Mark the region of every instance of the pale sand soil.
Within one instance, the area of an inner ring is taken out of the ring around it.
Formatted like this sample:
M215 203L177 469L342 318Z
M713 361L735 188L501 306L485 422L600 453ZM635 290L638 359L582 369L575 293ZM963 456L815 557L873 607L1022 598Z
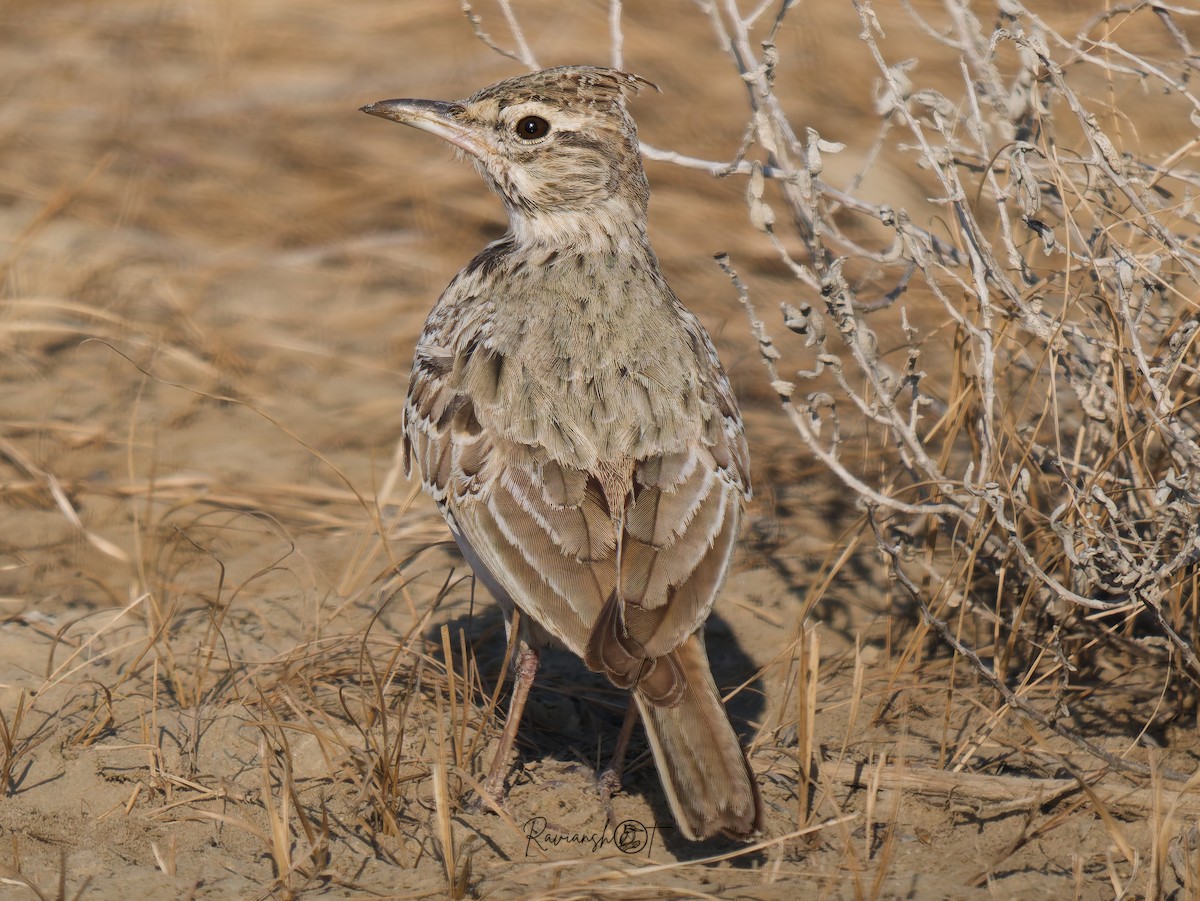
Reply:
M804 457L775 404L736 298L710 256L727 250L769 312L798 289L746 220L742 183L652 164L652 235L670 281L712 330L747 413L757 492L735 571L711 625L709 646L738 728L747 736L766 805L768 841L798 829L794 670L803 609L822 637L815 738L827 759L936 766L975 739L981 744L967 766L932 792L855 789L832 763L816 794L813 833L743 854L723 841L696 846L676 838L652 768L641 758L615 802L617 816L664 827L638 856L581 845L530 847L521 827L540 816L552 831L594 833L604 825L592 782L621 722L620 698L571 657L550 654L525 724L507 819L461 808L498 732L484 705L501 671L504 631L489 599L476 597L435 510L394 472L394 455L408 362L425 311L456 269L503 228L502 210L469 169L432 139L359 114L360 104L391 96L455 97L520 70L475 41L455 2L9 2L0 13L0 710L15 738L10 790L0 797L0 898L35 897L13 880L17 870L53 898L63 869L67 897L97 898L409 897L447 893L447 862L465 892L492 897L577 896L1025 898L1108 897L1132 871L1121 842L1145 865L1153 846L1147 806L1105 808L1077 794L1040 801L1038 778L1059 776L1060 745L1042 747L961 669L952 693L946 651L927 643L900 660L910 619L865 543L825 582L860 516L843 489ZM689 3L627 2L626 65L664 88L635 107L645 140L695 156L728 159L743 131L742 91L708 25ZM784 41L797 119L850 146L846 172L871 139L870 72L848 5L825 0L796 15ZM603 4L518 3L542 63L605 62ZM1159 684L1152 675L1078 711L1078 726L1111 751L1147 758L1135 742ZM898 206L919 206L924 192L878 167L863 193ZM1195 768L1195 731L1179 724L1162 736L1161 759L1188 773ZM978 794L974 773L1024 777L1015 806ZM897 59L916 53L911 26L883 2ZM478 656L477 691L463 712L464 648ZM920 70L928 79L954 78L957 62L944 56ZM481 6L499 40L502 19ZM916 298L912 316L937 320Z

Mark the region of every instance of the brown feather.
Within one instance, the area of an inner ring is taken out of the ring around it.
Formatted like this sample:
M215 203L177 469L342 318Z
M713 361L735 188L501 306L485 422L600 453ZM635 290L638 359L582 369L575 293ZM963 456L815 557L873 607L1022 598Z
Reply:
M762 809L753 774L728 719L710 671L702 640L698 632L683 643L673 654L685 686L674 706L656 704L639 691L635 694L662 782L677 822L689 839L698 840L718 834L745 840L761 829Z
M688 681L677 659L677 655L673 653L649 661L649 665L638 681L637 694L655 707L674 707L683 702L688 686Z

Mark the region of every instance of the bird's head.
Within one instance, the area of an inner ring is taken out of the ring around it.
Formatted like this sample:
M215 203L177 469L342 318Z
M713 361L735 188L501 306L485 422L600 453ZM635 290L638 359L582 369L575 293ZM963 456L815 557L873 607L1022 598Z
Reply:
M410 99L385 100L363 107L362 111L434 133L465 153L507 205L514 233L520 238L553 242L590 230L613 231L643 225L649 193L641 162L635 124L625 108L626 100L652 84L636 76L600 67L560 67L520 76L486 87L465 100L447 102Z

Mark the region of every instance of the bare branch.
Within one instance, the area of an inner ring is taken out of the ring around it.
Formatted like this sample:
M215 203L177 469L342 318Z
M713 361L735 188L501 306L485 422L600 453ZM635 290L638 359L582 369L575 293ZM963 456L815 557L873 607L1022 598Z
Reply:
M510 0L498 0L516 44L516 50L509 50L499 46L483 28L481 16L475 13L469 0L461 0L461 9L471 25L476 37L491 49L499 54L522 64L532 71L541 68L526 42L521 28L511 7Z
M611 58L611 68L618 70L624 70L623 49L623 31L621 22L622 8L622 0L609 0L609 15Z

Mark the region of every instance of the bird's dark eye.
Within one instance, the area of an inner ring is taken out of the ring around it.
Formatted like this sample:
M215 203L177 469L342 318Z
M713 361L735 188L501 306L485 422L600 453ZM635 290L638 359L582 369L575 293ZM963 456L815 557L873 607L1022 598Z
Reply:
M550 129L550 124L544 119L538 116L531 115L524 117L517 122L515 129L517 136L525 140L535 140L546 136Z

